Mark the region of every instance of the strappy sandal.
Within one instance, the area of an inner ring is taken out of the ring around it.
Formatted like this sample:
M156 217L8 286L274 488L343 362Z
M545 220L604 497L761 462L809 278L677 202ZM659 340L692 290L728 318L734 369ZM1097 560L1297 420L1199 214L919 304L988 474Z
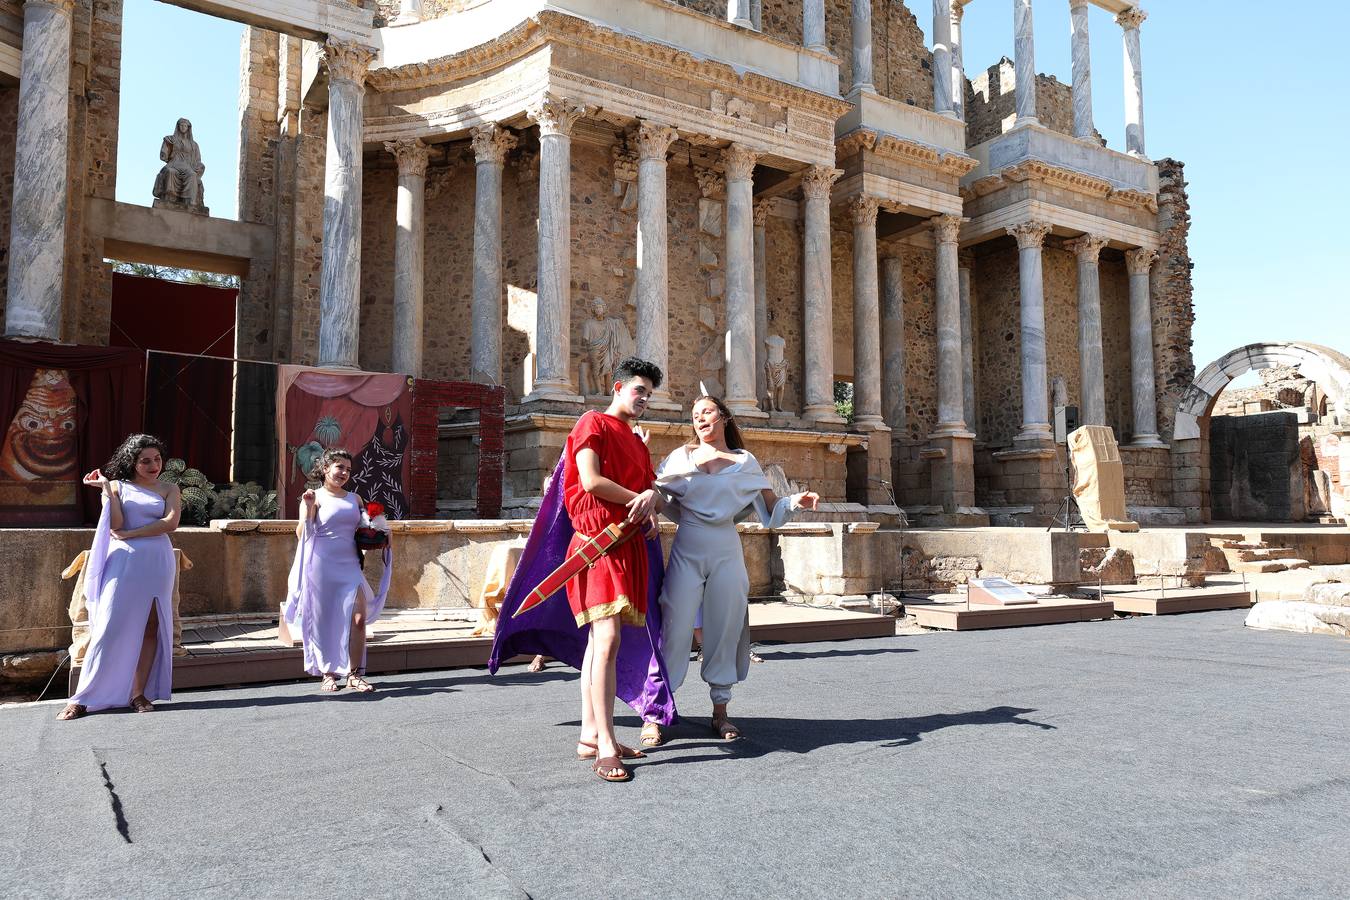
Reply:
M343 686L338 683L336 674L331 673L324 674L320 689L324 692L337 692Z
M356 692L364 693L373 692L377 689L359 673L354 671L349 674L347 681L347 686Z
M649 722L644 724L640 734L640 741L644 746L651 747L661 746L665 743L665 739L658 724L653 722Z
M143 694L135 697L130 701L130 707L137 713L148 713L154 711L154 706Z
M80 718L86 715L88 711L86 706L80 704L70 703L55 717L59 720L71 720Z
M711 720L712 729L725 741L733 741L738 739L742 736L740 729L736 726L727 718L715 718Z
M630 770L623 765L618 757L607 757L596 760L592 767L593 772L600 778L608 782L625 782L631 780L632 774Z
M592 759L598 755L598 744L594 742L579 740L577 745L588 749L577 752L577 758L581 760ZM646 754L638 749L619 744L618 748L621 759L625 760L646 758Z

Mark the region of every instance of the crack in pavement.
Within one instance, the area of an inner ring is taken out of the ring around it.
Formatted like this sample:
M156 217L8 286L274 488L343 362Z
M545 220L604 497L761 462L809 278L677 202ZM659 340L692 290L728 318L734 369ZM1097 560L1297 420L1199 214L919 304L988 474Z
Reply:
M471 838L452 822L447 820L444 815L444 808L442 804L437 804L426 812L426 819L428 823L477 851L485 862L497 872L526 900L533 900L532 895L514 878L501 867L494 863L484 847L477 841Z
M99 767L103 781L103 785L108 793L111 807L118 833L127 844L133 843L129 833L129 825L125 816L121 799L108 772L107 762L99 750L91 748L92 753Z

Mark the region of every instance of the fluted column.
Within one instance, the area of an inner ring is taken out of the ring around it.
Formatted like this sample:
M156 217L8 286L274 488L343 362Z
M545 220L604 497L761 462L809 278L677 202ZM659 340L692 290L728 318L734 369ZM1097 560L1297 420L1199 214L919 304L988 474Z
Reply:
M1069 0L1071 19L1073 134L1079 138L1092 138L1095 132L1093 121L1089 29L1089 0Z
M535 342L536 368L532 391L524 398L525 402L545 400L580 402L571 377L571 320L570 143L573 125L586 111L585 107L569 99L546 95L527 109L527 116L539 125L540 138L536 322Z
M637 252L637 352L640 357L654 363L665 373L669 373L667 186L667 153L677 134L673 127L644 120L638 128L638 224L636 248ZM679 408L672 402L668 380L654 392L651 404L654 408Z
M504 294L502 255L502 181L506 156L518 143L512 133L492 123L472 129L471 142L475 158L475 191L470 379L476 382L493 385L502 383L502 338Z
M825 0L803 0L803 44L808 49L824 52L828 52L825 35Z
M1142 80L1142 57L1140 39L1140 26L1148 16L1141 8L1134 7L1118 14L1116 20L1123 30L1124 58L1124 83L1127 154L1145 157L1143 93Z
M765 366L767 355L765 341L768 337L767 284L767 259L766 226L772 200L766 199L755 202L753 211L754 233L755 336L756 400L767 401L767 388Z
M1151 249L1139 248L1125 252L1125 257L1129 281L1133 432L1131 446L1144 447L1166 447L1158 433L1156 403L1150 283L1150 272L1158 254Z
M363 153L362 136L364 80L374 53L371 49L349 42L328 41L321 52L329 73L329 105L326 137L324 214L320 293L319 366L358 368L359 360L360 275Z
M973 313L971 291L971 260L965 256L958 256L962 357L963 417L968 429L974 433L976 418L975 395Z
M1036 108L1036 96L1033 17L1032 0L1013 0L1014 15L1015 95L1016 119L1013 127L1029 124L1039 124Z
M962 337L958 261L958 242L962 217L954 215L942 215L931 218L936 248L936 300L938 375L937 433L965 433L962 346Z
M428 146L414 137L385 142L384 149L394 155L398 166L393 313L393 341L391 359L391 371L418 377L422 375L424 266L425 196L425 178L428 159Z
M961 29L964 9L960 3L953 2L951 8L950 42L952 59L952 88L953 106L956 118L965 121L964 71Z
M762 417L755 395L754 359L755 309L753 210L753 170L759 154L742 144L733 144L721 153L726 185L726 316L727 332L725 356L726 386L725 404L737 416Z
M953 93L952 75L953 61L951 49L952 33L952 0L933 0L933 35L932 66L934 97L934 111L948 117L957 117L953 104Z
M877 92L873 83L872 17L872 0L852 0L851 32L852 40L852 68L853 78L852 91Z
M881 387L881 346L876 223L879 209L878 198L860 194L850 202L850 212L853 224L853 284L854 426L860 430L873 430L883 426Z
M754 28L751 6L751 0L727 0L727 21L734 25L749 28Z
M1064 245L1077 256L1078 316L1078 345L1080 360L1080 423L1086 425L1106 425L1100 294L1099 259L1100 250L1106 245L1108 239L1096 235L1086 234Z
M906 425L905 404L905 338L904 315L903 260L897 256L886 256L881 263L881 284L882 396L883 419L897 435Z
M1011 226L1005 230L1017 240L1019 251L1019 279L1021 314L1021 356L1022 426L1014 441L1021 443L1050 443L1054 438L1049 422L1042 256L1043 242L1051 227L1047 224L1033 221Z
M840 425L844 421L835 411L833 389L834 376L830 212L830 195L833 184L842 173L830 166L809 167L802 182L804 205L804 258L803 262L805 403L803 415L807 420L823 424Z
M69 145L68 105L73 3L69 0L28 0L23 6L23 46L19 92L10 231L7 294L5 301L5 335L57 341L61 337L67 206L67 173Z

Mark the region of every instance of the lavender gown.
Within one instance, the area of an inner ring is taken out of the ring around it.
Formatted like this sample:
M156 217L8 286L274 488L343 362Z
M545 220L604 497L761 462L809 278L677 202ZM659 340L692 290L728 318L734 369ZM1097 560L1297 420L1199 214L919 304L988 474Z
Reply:
M105 502L88 559L86 593L91 637L76 692L69 701L94 710L128 706L152 603L158 611L158 649L143 693L151 701L170 699L172 683L172 595L175 578L175 559L172 544L167 534L123 540L112 538L110 504ZM155 492L124 481L118 483L124 530L137 529L164 518L166 501Z
M285 615L288 622L298 627L303 639L305 671L313 675L331 673L341 676L349 675L353 667L349 657L351 621L359 594L364 606L367 623L374 622L382 612L392 573L391 554L387 544L383 551L384 571L378 594L372 591L363 574L355 543L355 531L361 524L360 499L352 492L339 499L323 490L316 490L317 511L313 520L307 520L290 572L288 600ZM354 668L364 670L366 661L362 658Z

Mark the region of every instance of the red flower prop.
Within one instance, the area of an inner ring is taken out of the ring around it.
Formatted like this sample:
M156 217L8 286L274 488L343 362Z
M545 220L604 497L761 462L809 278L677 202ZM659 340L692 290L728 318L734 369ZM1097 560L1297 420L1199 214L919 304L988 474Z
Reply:
M385 514L385 509L382 504L375 502L370 502L366 504L366 511L368 516L372 519Z

